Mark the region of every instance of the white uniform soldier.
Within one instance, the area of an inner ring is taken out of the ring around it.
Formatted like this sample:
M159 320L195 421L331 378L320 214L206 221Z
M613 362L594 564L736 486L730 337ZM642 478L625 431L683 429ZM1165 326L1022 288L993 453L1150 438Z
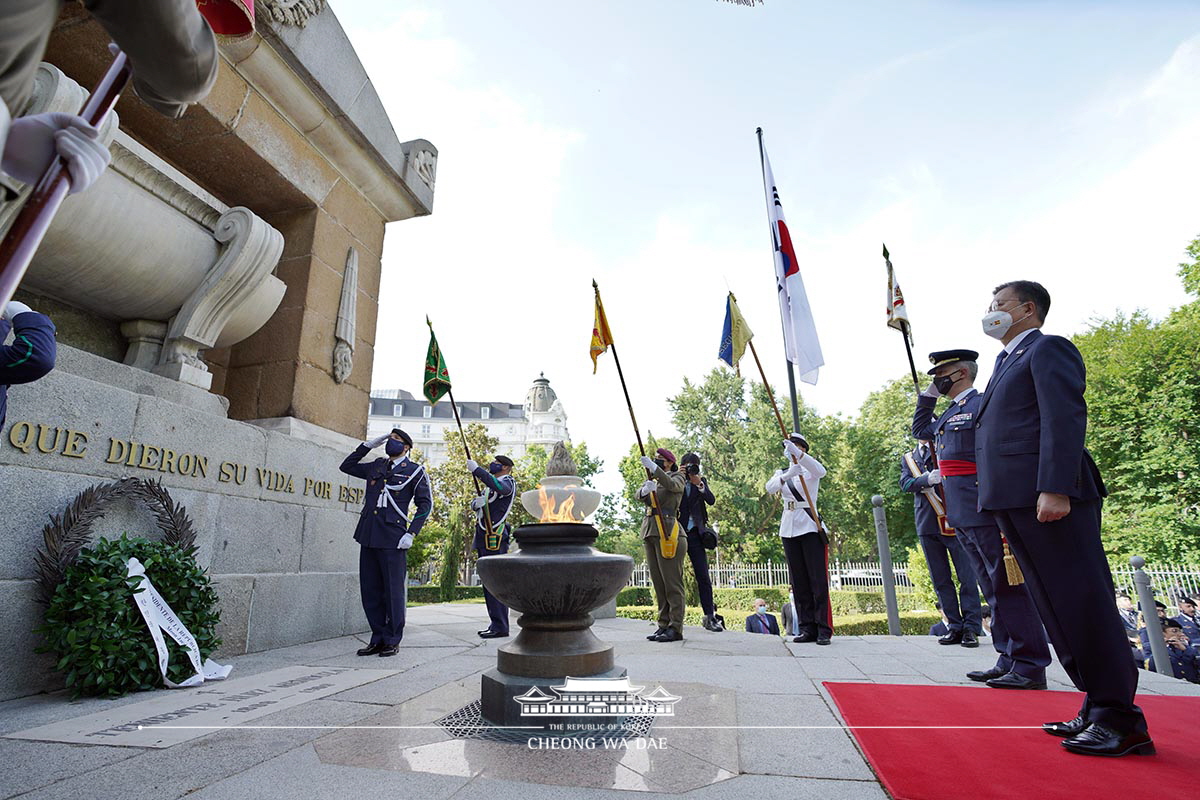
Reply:
M784 503L779 532L788 564L799 632L793 641L798 643L815 642L820 645L830 645L833 630L830 604L827 565L827 538L814 507L817 502L820 480L827 472L823 465L808 453L808 442L798 433L792 433L784 443L784 449L791 464L787 469L778 471L766 482L765 490L771 494L780 494Z

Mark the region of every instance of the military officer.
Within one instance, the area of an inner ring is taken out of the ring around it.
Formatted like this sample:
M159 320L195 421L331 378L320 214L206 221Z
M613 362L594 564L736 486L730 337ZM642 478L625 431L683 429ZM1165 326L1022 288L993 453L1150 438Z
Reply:
M683 569L686 553L686 543L679 547L678 509L685 492L686 481L684 476L677 468L676 458L670 450L660 447L653 458L644 455L640 460L649 477L635 494L647 509L641 527L642 538L658 610L658 629L647 637L651 641L667 643L682 640L685 611L685 599ZM674 528L677 539L674 553L670 558L663 554L659 520L668 534Z
M1188 639L1191 646L1200 648L1200 621L1196 612L1197 606L1193 598L1185 596L1180 596L1177 601L1180 612L1174 619L1180 626L1184 634Z
M941 645L960 645L971 649L978 646L978 636L982 630L981 608L975 568L958 535L945 535L931 500L923 490L941 482L929 440L921 439L910 455L917 470L915 476L907 458L901 458L899 483L902 490L914 494L914 513L919 543L925 556L940 608L947 621L947 631L937 639ZM950 565L952 560L959 582L959 592L955 591Z
M359 569L362 604L372 632L368 647L358 650L358 656L378 655L384 657L396 655L404 629L407 570L407 550L427 520L432 508L432 496L428 477L423 466L406 458L413 441L401 428L394 428L391 433L361 444L340 465L341 472L366 480L366 496L354 536L360 547ZM369 451L383 444L387 455L367 463L361 463ZM415 501L416 511L409 517L410 505Z
M1085 698L1078 715L1072 721L1045 723L1045 732L1064 738L1062 746L1071 753L1110 756L1155 753L1144 715L1135 703L1138 672L1128 654L1128 644L1112 598L1115 590L1100 534L1101 506L1106 490L1098 470L1084 444L1087 421L1085 364L1078 350L1068 339L1040 332L1050 306L1050 294L1036 281L1013 281L996 287L981 327L1003 345L982 401L973 418L979 486L979 509L993 514L1020 565L1029 590L1061 664Z
M484 488L483 494L474 498L471 503L471 507L477 518L473 541L473 548L479 558L508 553L510 528L506 521L516 497L516 483L511 473L515 463L507 456L498 454L486 469L473 460L466 461L467 468ZM509 609L493 595L484 583L483 590L490 621L489 628L477 632L481 638L498 638L509 636ZM486 504L493 532L490 541L485 525L489 517L483 513Z
M0 428L5 424L7 403L7 392L10 385L28 383L38 380L53 369L56 359L55 327L49 318L32 310L27 304L11 300L0 315ZM3 345L10 331L15 335L12 345Z
M1010 585L1004 563L1003 539L992 514L979 512L974 419L984 398L972 386L978 371L977 352L969 350L949 350L930 353L932 383L918 399L912 426L914 435L935 439L941 482L945 492L949 524L956 530L972 562L992 615L992 643L999 656L993 668L966 673L969 678L995 688L1018 689L1046 689L1045 668L1052 660L1041 621L1025 584ZM934 414L936 399L943 394L953 402L935 421Z

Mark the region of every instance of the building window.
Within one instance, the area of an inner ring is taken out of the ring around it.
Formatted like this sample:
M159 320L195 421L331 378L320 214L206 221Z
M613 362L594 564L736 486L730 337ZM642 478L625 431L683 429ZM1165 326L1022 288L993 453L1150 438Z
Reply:
M421 427L421 435L426 437L430 436L431 432L431 425L427 424L423 424Z
M394 403L392 406L392 417L400 417L404 416L404 403Z
M432 406L427 405L423 407L423 417L427 419L432 417Z
M483 406L481 409L481 413L482 419L490 419L490 413L491 409L487 406Z

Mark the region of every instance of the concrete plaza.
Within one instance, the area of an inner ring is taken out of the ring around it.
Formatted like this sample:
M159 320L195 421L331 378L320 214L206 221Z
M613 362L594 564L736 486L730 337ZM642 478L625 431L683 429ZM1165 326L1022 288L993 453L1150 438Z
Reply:
M483 605L429 605L411 609L400 655L386 659L356 657L361 638L343 637L236 657L229 687L296 673L300 665L332 678L303 690L313 694L280 702L284 711L265 709L244 725L225 729L162 731L180 736L178 743L153 747L37 740L56 730L84 729L103 712L130 720L144 719L155 702L199 703L222 686L211 683L197 689L134 694L117 700L70 700L63 692L0 702L0 797L49 798L320 798L374 796L471 799L616 798L883 798L887 797L840 719L822 681L972 685L963 674L989 666L995 657L986 638L979 649L939 646L933 637L835 637L832 647L793 644L772 636L688 629L683 643L659 644L645 641L650 623L624 619L597 620L596 633L612 643L634 686L660 686L679 698L674 716L657 718L647 737L617 748L588 750L532 749L525 745L455 737L434 722L478 699L481 673L495 664L495 648L506 640L480 640L475 632L487 623ZM1142 672L1141 694L1200 695L1200 686ZM1057 662L1049 672L1050 689L1071 689Z

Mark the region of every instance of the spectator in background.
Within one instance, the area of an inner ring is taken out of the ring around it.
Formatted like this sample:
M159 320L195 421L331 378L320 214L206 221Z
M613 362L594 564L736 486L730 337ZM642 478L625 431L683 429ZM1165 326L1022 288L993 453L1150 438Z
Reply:
M1126 592L1118 592L1116 595L1116 605L1123 624L1126 630L1131 633L1136 633L1138 628L1137 613L1131 598Z
M794 598L790 589L789 592L789 601L782 606L781 613L783 621L784 635L791 636L795 636L799 635L799 629L798 620L796 616Z
M991 631L992 613L990 607L983 607L981 610L981 622L984 635L991 636Z
M1180 596L1177 601L1180 612L1173 621L1179 624L1190 645L1194 647L1200 647L1200 621L1197 617L1197 603L1189 596Z
M941 613L941 621L932 625L928 635L941 637L947 635L950 631L950 623L940 601L935 601L935 608Z
M1166 622L1166 605L1161 602L1156 600L1155 605L1157 617L1153 624L1149 619L1145 620L1145 624L1138 630L1139 642L1143 659L1148 659L1151 654L1149 635L1149 627L1151 624L1155 625L1155 631L1160 630L1162 625Z
M1173 620L1167 620L1164 625L1164 634L1174 677L1194 683L1200 683L1200 651L1190 645L1179 624ZM1151 671L1155 669L1153 656L1149 655L1147 668Z
M768 613L766 603L763 598L754 598L755 613L747 616L745 622L745 632L765 634L780 635L780 631L777 620L773 614Z

